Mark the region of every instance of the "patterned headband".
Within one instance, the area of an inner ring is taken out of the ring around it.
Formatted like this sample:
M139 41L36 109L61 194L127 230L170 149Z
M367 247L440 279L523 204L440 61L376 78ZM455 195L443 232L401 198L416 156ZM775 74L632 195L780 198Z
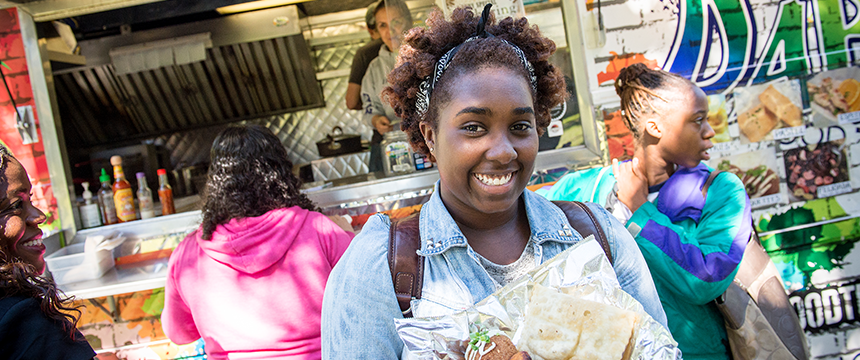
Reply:
M478 39L482 39L495 36L486 32L485 27L492 4L487 4L484 9L477 29L477 35L469 38L461 44L454 47L444 54L436 63L432 74L424 79L419 86L419 90L416 101L416 109L420 118L424 118L429 108L430 96L438 81L449 65L454 56L462 45ZM536 83L537 81L532 64L528 61L525 55L521 49L515 45L503 39L499 39L504 43L511 46L519 57L521 62L528 72L532 91L536 92Z

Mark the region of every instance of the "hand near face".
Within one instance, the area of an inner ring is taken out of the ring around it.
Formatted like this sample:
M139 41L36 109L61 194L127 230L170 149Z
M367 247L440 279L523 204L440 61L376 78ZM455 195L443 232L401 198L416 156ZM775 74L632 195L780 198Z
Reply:
M372 124L375 129L381 134L391 131L393 128L390 123L390 121L387 117L380 115L375 115L372 119Z
M634 212L643 204L647 201L648 191L648 183L643 170L640 166L639 158L635 158L631 161L624 162L619 164L617 159L613 159L612 164L613 172L617 181L618 187L617 197L623 203L633 212Z

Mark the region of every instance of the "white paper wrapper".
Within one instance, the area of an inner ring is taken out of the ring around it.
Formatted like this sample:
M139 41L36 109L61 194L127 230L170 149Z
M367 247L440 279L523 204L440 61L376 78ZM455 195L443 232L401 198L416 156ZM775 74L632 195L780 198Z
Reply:
M515 344L519 344L531 289L537 284L583 299L611 305L637 313L640 317L633 336L635 343L630 359L680 359L680 351L668 330L647 314L641 304L621 289L613 269L598 242L590 235L589 237L536 268L521 278L507 285L469 309L445 316L430 318L395 319L396 328L405 345L404 354L410 359L435 360L462 359L454 349L460 340L468 339L470 331L478 328L499 331L507 335Z

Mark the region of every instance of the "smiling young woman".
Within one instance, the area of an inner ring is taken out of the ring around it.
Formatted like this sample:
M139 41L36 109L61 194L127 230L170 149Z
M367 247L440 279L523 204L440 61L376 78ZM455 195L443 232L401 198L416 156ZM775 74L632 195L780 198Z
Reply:
M0 359L91 359L96 355L81 333L76 330L77 317L72 315L75 311L79 317L81 312L68 304L69 299L61 297L54 283L39 276L45 271L45 247L42 243L42 232L38 226L46 220L45 214L31 203L31 185L25 169L9 152L7 148L0 146Z
M647 261L668 318L668 325L686 359L729 359L724 321L712 301L725 291L734 278L752 231L750 203L743 185L736 176L722 174L715 177L704 198L701 190L713 170L701 162L709 159L708 149L712 147L710 140L715 134L707 121L708 101L703 91L687 79L665 71L649 69L642 63L622 69L615 85L624 113L623 119L635 137L634 160L607 167L575 172L562 178L544 195L551 200L593 201L602 205L636 234L635 239Z
M480 18L469 8L455 9L449 22L438 12L431 13L426 28L414 28L407 34L397 66L388 77L390 85L383 93L401 119L401 129L409 135L413 148L437 161L440 179L430 200L422 206L419 217L421 246L418 252L424 263L422 298L410 300L414 317L440 316L468 308L513 280L582 240L579 234L562 235L570 228L566 215L557 206L525 188L533 170L538 148L538 137L550 122L549 110L566 98L563 76L548 60L556 46L525 19L506 18L496 25L487 8ZM372 216L331 273L323 302L322 334L324 359L363 358L399 359L404 348L391 319L404 317L395 295L388 262L390 221L385 215ZM641 253L629 233L602 208L589 205L607 235L614 260L613 265L623 289L637 299L654 318L665 325L665 316Z

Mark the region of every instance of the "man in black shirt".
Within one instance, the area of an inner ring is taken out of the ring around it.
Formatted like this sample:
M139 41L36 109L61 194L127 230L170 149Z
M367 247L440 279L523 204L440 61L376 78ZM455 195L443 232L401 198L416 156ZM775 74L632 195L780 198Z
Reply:
M377 30L376 31L375 11L377 4L376 2L367 7L366 20L367 28L372 40L357 50L352 63L347 92L345 98L347 108L353 110L362 110L361 93L361 83L370 62L378 56L379 50L383 43Z

